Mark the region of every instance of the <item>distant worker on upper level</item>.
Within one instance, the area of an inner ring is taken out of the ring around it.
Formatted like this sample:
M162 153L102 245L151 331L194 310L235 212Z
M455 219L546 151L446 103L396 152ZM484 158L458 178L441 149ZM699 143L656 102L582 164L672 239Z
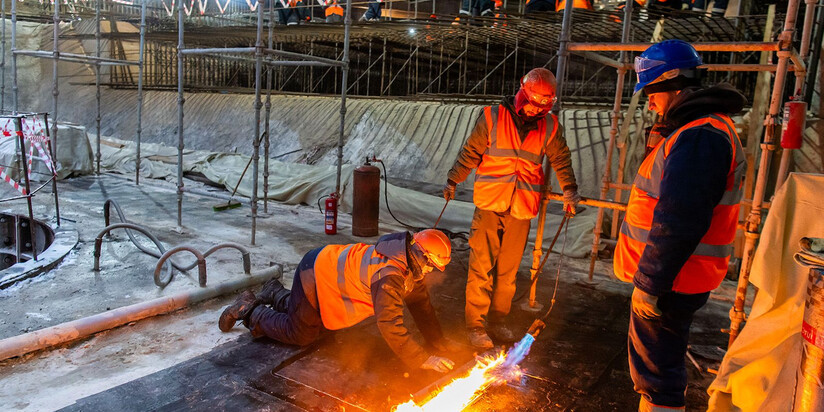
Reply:
M308 9L302 1L292 0L275 0L274 7L278 13L280 23L287 25L296 25L301 22L305 22L311 19Z
M728 0L715 0L712 7L711 11L712 17L719 17L724 16L728 5ZM706 11L708 5L709 7L710 0L689 0L690 9L693 11L702 12Z
M491 17L494 13L494 2L491 0L463 0L459 12L459 16L472 16L470 17L487 16Z
M325 21L328 23L339 23L343 21L344 13L344 9L338 4L338 0L318 0L319 3L324 6Z
M566 0L526 0L525 13L543 12L552 11L562 12L566 6ZM593 10L593 5L591 0L572 0L573 8L580 9Z
M382 13L383 4L383 0L370 0L368 6L366 13L361 17L361 20L370 21L379 21L381 17Z

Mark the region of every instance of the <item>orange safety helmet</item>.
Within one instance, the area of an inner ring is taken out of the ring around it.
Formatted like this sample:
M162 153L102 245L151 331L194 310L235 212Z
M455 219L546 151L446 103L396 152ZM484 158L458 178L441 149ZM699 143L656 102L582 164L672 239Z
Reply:
M414 234L413 237L414 244L418 245L421 251L427 258L431 264L442 272L451 259L451 243L447 236L439 230L435 229L425 229Z
M552 72L544 68L534 68L521 78L521 87L530 103L535 106L546 110L551 109L556 100L556 90L557 84L556 79Z

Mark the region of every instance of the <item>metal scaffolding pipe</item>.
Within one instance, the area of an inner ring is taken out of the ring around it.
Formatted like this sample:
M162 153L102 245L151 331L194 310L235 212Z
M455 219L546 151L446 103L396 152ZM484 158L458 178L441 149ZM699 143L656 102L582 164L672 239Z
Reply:
M59 33L59 2L54 1L53 28L53 89L52 93L53 97L53 111L52 116L53 120L51 137L56 154L58 141L57 137L58 131L57 121L59 88L58 67L59 62L58 58L60 54L58 47Z
M0 361L87 337L103 331L144 319L178 310L206 300L258 285L274 278L278 279L282 277L282 265L275 265L256 273L211 287L201 288L182 292L172 295L115 309L98 314L20 335L0 340Z
M140 176L142 129L142 117L144 98L143 93L143 89L145 62L145 46L146 24L147 1L143 0L141 8L140 33L139 48L138 83L137 98L138 102L137 113L136 148L135 184L139 185Z
M285 51L281 50L277 50L269 48L262 49L262 53L269 55L273 55L292 58L299 59L303 59L307 61L312 61L322 63L332 66L344 67L344 65L341 61L310 55Z
M30 187L30 182L28 170L28 162L26 157L22 123L22 117L15 117L15 125L17 138L20 148L20 153L22 161L22 174L23 174L29 221L30 239L30 243L32 256L32 260L37 261L37 254L34 218L33 216L32 195ZM20 244L18 241L18 248Z
M785 19L784 29L779 36L778 67L775 76L769 111L765 121L766 127L756 182L756 186L752 201L752 207L745 223L745 239L740 272L734 305L730 313L731 322L729 344L731 345L737 337L745 317L744 309L752 260L757 240L760 236L760 224L762 220L762 203L764 199L770 166L770 161L776 145L777 119L781 106L785 83L785 78L792 48L792 39L795 28L800 0L790 0Z
M19 55L24 55L49 59L54 59L64 61L89 64L97 64L109 66L135 66L139 64L138 62L122 60L91 56L81 54L61 52L56 56L51 52L32 50L20 50L13 52Z
M703 42L701 43L691 43L694 48L699 52L706 51L725 51L736 52L759 51L779 51L779 42ZM641 52L647 49L652 43L599 43L577 42L568 44L568 51L630 51Z
M621 112L623 97L623 90L626 77L627 69L626 70L628 53L622 50L619 57L620 61L617 70L617 77L607 152L607 156L602 179L602 185L600 195L600 200L606 200L608 196L610 187L615 187L612 181L612 164L618 133L619 123L621 120ZM591 251L589 272L588 273L588 280L592 283L594 274L595 264L598 254L605 210L599 207L595 226L593 232L593 242ZM622 42L627 42L629 39L633 5L634 1L630 1L625 5L622 33ZM617 219L617 212L612 216Z
M571 32L572 16L574 7L565 7L562 20L562 26L559 41L559 47L557 53L558 61L555 75L557 80L556 95L557 99L555 104L552 109L552 112L557 115L560 111L562 106L562 97L563 84L565 80L567 61L569 57Z
M13 100L13 114L17 114L19 109L18 88L17 61L17 55L15 54L16 48L16 33L17 25L16 27L17 19L16 7L17 1L12 0L12 20L11 41L12 63L12 72L13 82L12 86Z
M267 93L265 105L264 160L263 182L264 206L264 213L268 213L268 196L269 174L270 140L271 98L272 78L271 67L267 67L266 73L267 85ZM274 34L273 32L274 10L273 6L274 2L270 1L269 6L268 35L268 42L267 46L270 50L274 48L273 39Z
M181 49L181 53L184 55L192 55L215 54L250 54L255 53L256 49L255 47L239 47L237 48L203 48Z
M101 80L100 65L98 61L94 66L95 75L96 117L96 140L95 144L96 150L95 154L96 174L100 174L101 148ZM95 25L96 29L95 33L96 53L96 58L101 59L101 27L100 16L101 0L97 0L95 3Z
M802 39L801 48L798 57L793 52L793 56L798 58L793 60L795 67L799 66L805 63L809 56L810 50L813 23L815 15L815 10L818 0L805 0L806 5L802 35ZM776 184L776 191L782 186L788 175L792 156L793 149L785 148L782 152ZM804 95L805 79L805 72L796 70L795 89L792 91L794 96L799 99ZM802 136L804 132L802 129Z
M342 167L346 108L347 84L349 69L349 50L351 23L351 1L347 1L346 5L344 23L344 40L342 66L342 79L340 117L340 123L338 140L337 155L336 187L335 192L339 198L340 194Z
M2 55L0 58L0 112L5 111L5 87L6 83L5 79L6 69L6 22L5 24L6 16L6 4L5 0L0 0L0 32L0 45Z
M253 160L252 175L251 218L252 219L251 236L251 245L255 245L256 237L256 229L259 176L259 157L261 137L260 132L261 109L262 107L261 94L262 61L263 55L262 50L264 49L262 33L263 29L263 7L257 7L257 21L255 51L255 77L254 126L253 149L252 162Z
M56 165L54 165L54 173L51 179L54 200L55 206L55 214L57 226L60 226L61 222L60 213L58 192L57 181L56 169ZM42 113L44 120L44 126L45 132L47 137L49 137L48 142L48 149L51 157L55 163L57 158L53 143L50 138L49 133L49 128L48 113Z
M185 100L184 95L184 15L182 4L178 4L178 71L177 75L178 81L178 148L177 181L177 222L178 228L182 228L183 178L183 152L184 148L183 127L184 114L183 109Z

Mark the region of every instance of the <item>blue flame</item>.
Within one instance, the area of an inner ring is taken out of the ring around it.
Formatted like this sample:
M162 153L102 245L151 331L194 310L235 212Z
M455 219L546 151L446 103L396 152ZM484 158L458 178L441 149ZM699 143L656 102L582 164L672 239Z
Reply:
M507 352L506 359L501 366L503 368L512 368L518 365L528 354L535 339L531 334L527 334Z

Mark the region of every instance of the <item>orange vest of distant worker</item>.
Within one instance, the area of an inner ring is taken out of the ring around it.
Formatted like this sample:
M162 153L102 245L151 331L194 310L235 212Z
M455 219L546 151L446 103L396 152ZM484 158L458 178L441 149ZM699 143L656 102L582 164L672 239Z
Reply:
M746 168L745 157L740 140L729 117L725 115L713 114L698 119L684 125L658 144L640 166L631 190L625 218L614 254L614 272L619 279L631 282L645 248L655 209L659 197L665 162L673 146L683 131L689 128L710 128L719 130L726 136L732 147L732 159L727 176L726 190L720 202L714 209L710 227L678 274L673 285L673 291L688 294L704 293L715 289L724 278L733 246L739 214L739 205L742 195L742 180Z
M509 111L501 105L497 107L485 107L484 114L489 132L487 148L476 171L473 200L476 206L481 209L496 212L504 212L509 210L511 215L518 219L531 219L537 215L541 192L545 179L542 166L546 144L551 139L557 138L558 130L557 116L551 114L539 121L537 128L529 131L522 143Z
M374 306L372 301L371 284L379 279L378 271L387 266L392 266L394 261L385 256L375 252L375 246L359 243L346 245L330 245L323 248L317 256L314 265L314 274L320 314L325 328L335 330L346 328L374 315Z
M328 17L332 15L338 15L342 17L344 13L344 11L342 7L338 5L337 1L336 0L332 0L332 1L327 2L327 6L325 10L325 16Z
M573 9L579 9L594 10L591 0L573 0ZM566 0L556 0L556 11L563 11L565 8Z

